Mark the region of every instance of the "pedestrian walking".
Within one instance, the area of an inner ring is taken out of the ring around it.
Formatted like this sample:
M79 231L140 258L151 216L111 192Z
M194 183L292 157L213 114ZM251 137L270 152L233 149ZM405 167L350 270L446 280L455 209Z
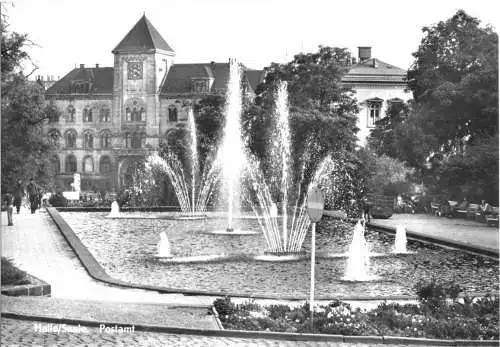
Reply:
M13 205L15 206L17 214L19 214L22 201L22 199L25 195L24 189L22 185L22 181L20 180L18 180L14 189L14 198Z
M37 184L35 182L33 177L27 187L27 191L30 203L30 205L31 213L34 214L39 204L39 197L40 199L39 192L39 188Z
M366 221L364 222L370 222L371 217L371 213L370 209L371 207L367 197L364 197L361 201L362 214L362 218Z
M6 193L3 197L3 204L5 207L7 211L8 222L8 226L13 226L13 215L12 217L13 211L13 197L10 193Z

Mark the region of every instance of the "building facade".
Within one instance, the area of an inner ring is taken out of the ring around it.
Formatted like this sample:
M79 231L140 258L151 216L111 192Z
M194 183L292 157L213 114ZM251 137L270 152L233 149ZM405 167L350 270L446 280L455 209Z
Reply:
M70 190L74 172L81 174L81 190L118 190L131 184L138 165L166 139L172 130L186 125L189 113L197 101L209 95L225 95L229 74L229 63L174 64L175 53L144 15L112 52L114 56L114 67L106 67L81 65L50 86L45 93L46 99L60 109L61 117L49 121L45 127L46 134L58 149L52 160L57 175L56 180L63 189ZM360 48L360 62L352 66L344 81L355 89L361 106L359 115L360 143L363 144L370 128L378 118L383 116L387 102L409 99L404 90L404 71L371 57L370 48ZM243 68L243 79L248 93L252 95L257 85L263 79L263 71Z
M364 146L371 129L375 128L375 122L385 116L387 109L391 103L400 102L406 102L412 98L411 93L406 90L406 71L378 59L371 56L371 47L358 47L358 57L357 62L352 65L349 71L342 79L343 83L352 87L356 93L355 96L358 102L359 109L358 118L358 145Z

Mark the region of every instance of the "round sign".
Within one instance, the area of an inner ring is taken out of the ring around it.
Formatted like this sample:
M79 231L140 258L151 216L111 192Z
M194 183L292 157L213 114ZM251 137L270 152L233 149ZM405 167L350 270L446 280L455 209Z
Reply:
M324 200L322 192L318 187L314 187L309 191L307 203L308 213L310 220L314 223L318 222L321 218L323 213L324 207Z

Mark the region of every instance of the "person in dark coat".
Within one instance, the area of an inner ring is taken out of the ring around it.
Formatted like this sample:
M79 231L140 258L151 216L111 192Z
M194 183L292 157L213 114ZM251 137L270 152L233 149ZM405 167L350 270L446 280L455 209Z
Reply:
M35 183L34 179L31 179L30 182L27 187L27 191L29 198L30 203L31 213L34 214L39 204L39 188L37 184Z
M370 222L371 217L370 204L367 198L365 196L361 201L362 217L366 222Z
M16 208L17 215L18 214L19 214L22 201L22 199L24 196L25 195L24 188L23 188L21 180L18 180L14 190L14 199L13 204Z
M13 196L9 193L7 193L2 196L3 201L3 205L6 207L8 219L8 226L13 226L13 218L12 214L13 210Z

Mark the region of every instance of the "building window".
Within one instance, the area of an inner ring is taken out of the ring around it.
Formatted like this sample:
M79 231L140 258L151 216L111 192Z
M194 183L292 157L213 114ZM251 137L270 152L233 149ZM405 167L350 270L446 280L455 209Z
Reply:
M72 174L70 173L75 173L77 170L77 163L76 159L74 155L69 155L66 157L65 164L66 172Z
M77 136L76 131L72 130L68 130L65 134L65 147L68 148L75 148L76 146L76 138Z
M368 112L367 119L367 125L370 129L376 126L376 122L381 119L380 118L381 108L382 104L382 100L377 98L376 99L368 100L367 103L368 107L367 108Z
M109 130L106 130L102 132L100 138L100 147L103 148L110 148L111 146L111 134Z
M56 155L54 155L51 160L52 169L54 173L55 174L61 173L60 172L60 164L59 157Z
M127 76L128 74L128 80L139 80L143 78L143 63L141 62L129 62L128 65L128 71Z
M89 173L94 171L93 162L93 161L92 157L88 156L89 157L85 157L83 161L83 171Z
M84 148L87 149L92 149L93 147L93 134L89 131L88 131L84 133Z
M193 92L198 93L203 93L208 92L208 81L202 80L194 80L192 85L193 91Z
M99 164L100 172L100 173L105 174L110 173L111 171L111 161L109 157L107 156L102 156L100 160L100 166Z
M52 145L57 147L59 144L60 138L61 136L58 130L54 129L50 129L52 130L49 130L48 135L47 133L49 143Z
M146 120L146 111L144 106L141 102L137 100L133 100L133 101L127 103L125 110L126 116L126 120L129 122L145 122Z
M83 122L92 122L93 120L93 110L90 108L85 107L83 111Z
M168 118L169 122L177 122L178 118L178 113L177 109L175 105L170 105L168 109Z
M106 106L105 106L100 109L100 122L110 122L110 109Z
M126 148L133 148L135 149L142 148L142 140L143 136L141 134L137 133L131 133L133 134L127 133L125 136Z
M72 123L75 122L75 117L76 111L73 105L69 105L66 110L67 116L67 121L68 123Z

